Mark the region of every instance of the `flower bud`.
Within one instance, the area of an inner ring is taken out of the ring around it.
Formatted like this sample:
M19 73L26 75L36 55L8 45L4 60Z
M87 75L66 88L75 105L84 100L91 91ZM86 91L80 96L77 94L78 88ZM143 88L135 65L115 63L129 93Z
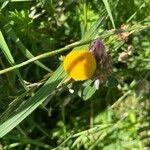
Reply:
M90 45L90 51L94 56L97 61L98 61L104 58L107 54L106 55L106 50L104 45L102 41L99 39L98 38L95 42Z
M98 89L100 84L103 83L112 72L112 64L111 57L106 51L105 47L103 43L100 39L97 39L96 41L92 43L89 49L90 52L92 53L96 60L97 66L97 68L95 74L94 73L95 85L96 89Z

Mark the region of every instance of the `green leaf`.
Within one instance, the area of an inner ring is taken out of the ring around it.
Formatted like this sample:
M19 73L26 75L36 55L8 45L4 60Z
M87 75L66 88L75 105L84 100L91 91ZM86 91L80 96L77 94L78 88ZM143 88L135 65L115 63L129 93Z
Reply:
M115 29L115 25L113 17L111 11L110 6L108 2L108 0L103 0L103 2L105 6L106 10L111 21L114 29Z
M0 122L4 122L6 120L13 114L16 109L17 108L21 105L23 105L21 104L25 101L25 97L31 95L31 92L33 92L32 89L27 91L26 91L11 102L8 107L0 117Z
M88 80L86 81L82 84L84 88L81 89L83 90L79 93L78 94L79 96L83 98L83 100L87 100L93 96L96 91L95 85L91 86L91 84L94 82L92 80Z
M15 63L12 55L11 54L9 49L7 45L3 36L2 32L0 30L0 48L1 48L3 53L4 53L5 56L8 61L12 66L16 64ZM15 71L17 75L19 78L19 80L23 87L27 90L28 90L28 89L24 83L20 73L17 69L16 71Z
M92 39L96 36L98 32L101 27L100 25L101 25L106 18L106 16L102 16L98 19L97 19L93 25L88 32L87 31L81 40L82 40L82 41L90 39Z
M5 135L15 127L23 120L35 110L38 106L42 104L47 97L56 89L58 85L66 75L66 72L65 74L62 64L55 72L47 81L39 90L35 95L26 101L25 101L23 105L20 106L16 113L12 116L6 121L0 124L0 137L3 137Z
M131 122L132 123L136 123L136 116L134 112L130 112L129 117L129 118Z
M0 3L7 1L6 2L8 1L11 2L21 2L30 1L32 0L1 0Z
M90 80L85 81L82 85L85 87L91 85L93 81L89 79Z
M1 12L3 8L4 9L7 5L9 2L9 0L5 1L4 1L0 8L0 10Z
M83 100L87 100L93 96L96 91L95 85L91 86L88 86L84 88L83 93Z
M7 45L3 36L2 32L0 30L0 47L2 50L6 58L11 65L14 65L14 60Z

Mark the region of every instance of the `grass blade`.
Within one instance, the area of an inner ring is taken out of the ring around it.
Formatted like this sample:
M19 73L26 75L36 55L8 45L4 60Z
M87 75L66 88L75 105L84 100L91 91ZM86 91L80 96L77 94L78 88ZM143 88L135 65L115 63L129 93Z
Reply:
M47 97L55 90L58 85L66 75L66 74L63 69L63 68L62 64L55 72L52 76L42 87L35 95L24 103L18 110L15 115L14 115L9 119L3 123L0 124L0 137L2 137L10 131L15 127L30 114L41 104L42 104Z
M0 47L2 50L6 58L11 65L14 65L14 60L7 45L3 36L2 32L0 30Z
M115 29L115 25L113 17L111 11L110 6L108 2L108 0L103 0L103 2L105 6L106 10L111 21L114 29Z
M6 1L11 2L21 2L32 1L30 0L1 0L0 3L4 2L8 2Z
M2 49L2 53L3 52L5 56L8 61L12 66L15 65L15 62L12 55L11 54L9 49L7 45L3 36L2 32L0 30L0 48ZM19 80L23 87L27 90L28 90L28 89L24 83L20 73L17 69L16 71L15 71L17 75L19 78Z

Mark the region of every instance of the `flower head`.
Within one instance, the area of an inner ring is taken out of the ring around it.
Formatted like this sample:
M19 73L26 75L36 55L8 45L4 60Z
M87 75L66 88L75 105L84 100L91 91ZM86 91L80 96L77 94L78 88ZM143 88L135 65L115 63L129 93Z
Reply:
M96 61L94 57L91 52L90 52L86 50L75 50L77 51L73 51L69 53L66 57L64 61L64 68L66 72L67 72L70 77L77 81L80 81L88 79L92 77L95 72L96 68Z
M100 84L101 83L102 83L107 80L107 77L111 75L112 71L112 64L111 57L107 52L104 44L101 39L97 38L99 39L95 40L91 45L90 44L89 51L92 53L96 60L97 65L97 69L96 70L93 78L95 79L95 86L97 90Z

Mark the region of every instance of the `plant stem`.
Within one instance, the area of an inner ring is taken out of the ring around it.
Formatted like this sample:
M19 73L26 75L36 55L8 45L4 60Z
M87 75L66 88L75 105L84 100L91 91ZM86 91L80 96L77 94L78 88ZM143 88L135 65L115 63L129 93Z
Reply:
M87 30L87 1L85 0L83 1L83 5L84 17L84 34Z
M148 26L140 26L132 27L128 29L119 29L111 30L100 36L96 37L96 39L92 39L84 41L80 40L82 41L78 41L74 43L68 45L64 47L51 52L47 52L43 54L39 55L28 60L14 66L4 69L0 71L0 75L11 71L16 70L16 69L26 65L28 64L36 61L42 59L53 56L55 55L71 49L72 48L86 44L90 43L92 41L96 40L98 38L103 38L103 39L112 35L121 33L125 32L129 32L134 33L138 31L140 31L149 27L150 27L150 25L146 25Z

